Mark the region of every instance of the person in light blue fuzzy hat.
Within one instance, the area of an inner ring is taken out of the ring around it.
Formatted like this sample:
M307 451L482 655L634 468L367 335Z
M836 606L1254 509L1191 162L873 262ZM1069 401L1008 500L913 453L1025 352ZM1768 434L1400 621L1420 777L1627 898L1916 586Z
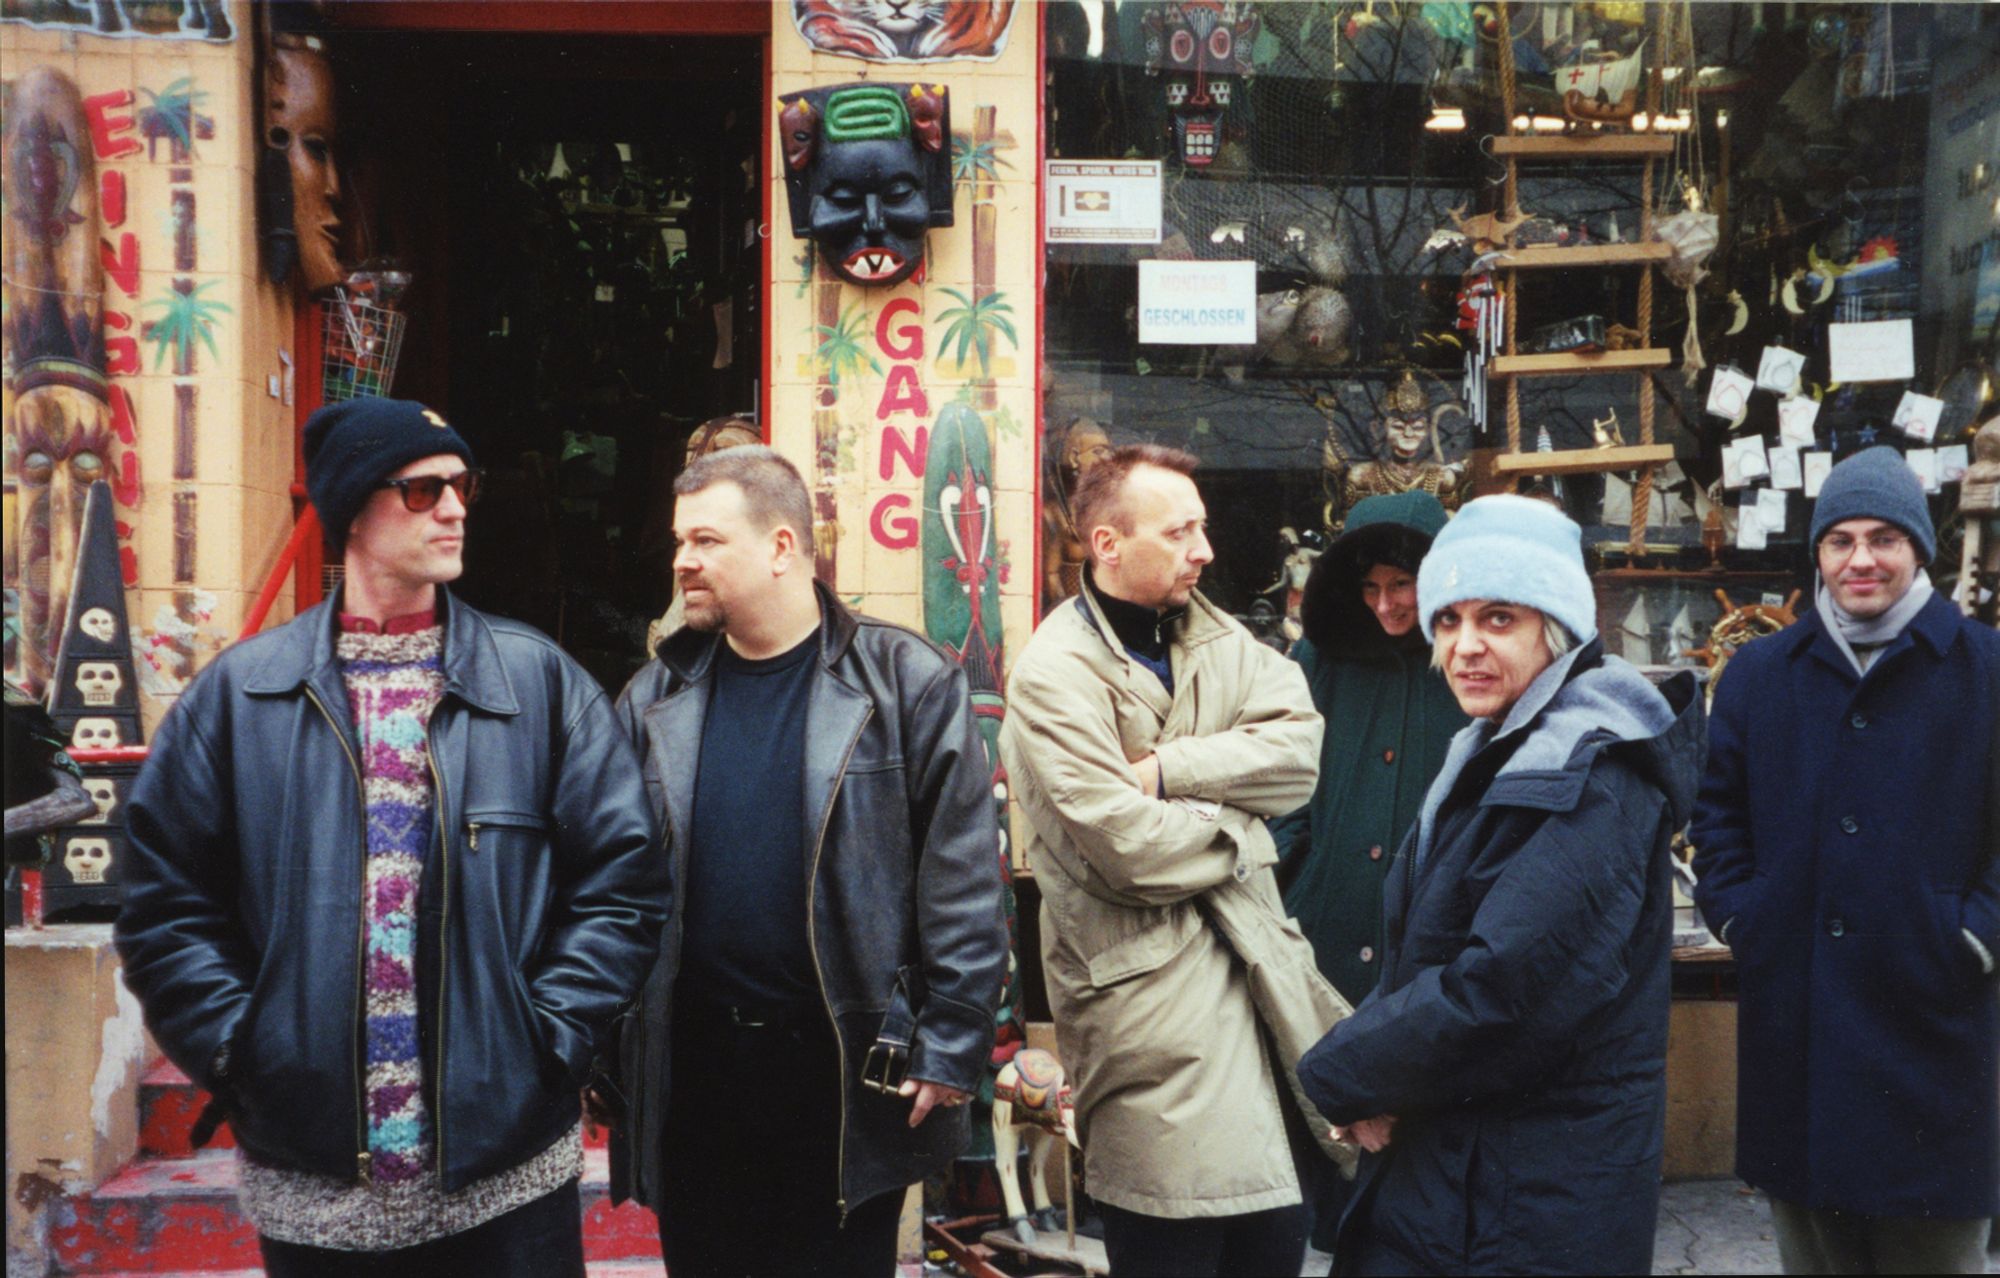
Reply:
M1419 575L1419 614L1425 637L1434 642L1433 618L1442 607L1473 599L1502 601L1529 606L1563 624L1572 643L1586 642L1597 635L1595 597L1582 559L1580 527L1547 501L1512 495L1495 495L1469 502L1437 537Z
M1549 504L1512 495L1471 501L1436 537L1418 572L1418 612L1434 658L1471 722L1457 734L1384 883L1381 973L1373 993L1300 1060L1299 1081L1322 1114L1365 1152L1335 1241L1336 1273L1540 1272L1645 1273L1651 1264L1658 1199L1672 924L1670 841L1693 809L1704 739L1699 690L1686 672L1659 686L1601 646L1578 527Z

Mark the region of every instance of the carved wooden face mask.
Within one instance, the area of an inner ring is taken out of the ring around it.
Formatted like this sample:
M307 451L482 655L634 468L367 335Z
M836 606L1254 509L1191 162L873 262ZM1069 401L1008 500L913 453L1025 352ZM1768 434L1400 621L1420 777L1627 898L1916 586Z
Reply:
M1203 169L1214 162L1223 138L1224 118L1239 87L1239 77L1251 69L1250 53L1261 22L1249 3L1218 0L1193 0L1165 5L1149 11L1143 18L1148 72L1161 74L1174 137L1174 148L1186 166Z
M340 182L333 151L337 130L334 77L326 57L319 51L293 38L283 40L272 49L266 76L265 138L268 146L285 154L291 181L292 223L304 285L309 292L318 292L339 284L346 275L338 256L341 229Z
M811 239L834 274L860 286L893 285L918 273L924 262L926 230L953 224L947 143L950 133L948 96L944 86L872 83L812 90L781 100L780 127L790 213L795 236Z

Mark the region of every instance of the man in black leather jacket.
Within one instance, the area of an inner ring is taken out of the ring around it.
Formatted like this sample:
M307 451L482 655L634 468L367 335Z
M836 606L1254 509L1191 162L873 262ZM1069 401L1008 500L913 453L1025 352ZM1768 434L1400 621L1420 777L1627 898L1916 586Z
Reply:
M669 841L675 910L641 1005L622 1025L619 1074L628 1108L612 1142L613 1198L634 1197L660 1212L663 1256L675 1278L761 1273L882 1274L891 1270L902 1189L946 1165L968 1140L966 1101L987 1066L1007 954L990 777L959 665L912 631L852 614L815 581L810 500L796 469L766 447L742 447L700 458L675 483L675 570L687 619L620 696L620 709L641 748L649 796Z
M667 906L664 866L634 753L603 691L543 634L467 607L442 587L459 574L466 506L478 493L469 446L433 412L413 403L364 398L320 409L306 427L308 487L345 574L342 596L218 655L165 718L131 800L127 895L116 933L128 980L165 1052L219 1103L241 1150L240 1196L272 1275L420 1272L581 1276L579 1098L606 1030L634 997L654 957Z

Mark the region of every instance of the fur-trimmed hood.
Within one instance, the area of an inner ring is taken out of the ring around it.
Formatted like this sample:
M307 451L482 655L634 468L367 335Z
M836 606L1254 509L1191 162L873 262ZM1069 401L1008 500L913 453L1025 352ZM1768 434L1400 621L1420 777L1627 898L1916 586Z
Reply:
M1414 577L1417 566L1448 519L1442 504L1428 492L1414 491L1366 498L1350 509L1343 534L1318 560L1308 578L1301 606L1301 622L1306 638L1322 652L1359 656L1388 651L1392 642L1360 598L1360 580L1366 569L1384 560L1406 564Z

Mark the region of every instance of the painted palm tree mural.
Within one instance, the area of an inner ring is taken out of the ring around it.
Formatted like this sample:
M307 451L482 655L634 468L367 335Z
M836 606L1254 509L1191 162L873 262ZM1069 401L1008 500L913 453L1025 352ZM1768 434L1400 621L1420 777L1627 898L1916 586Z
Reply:
M990 138L980 142L963 136L953 138L951 148L951 173L955 185L970 186L979 180L999 181L998 167L1013 168L1012 163L997 155L999 144Z
M969 193L971 204L973 287L971 299L955 290L947 290L961 303L936 317L948 325L939 352L955 343L961 372L968 352L978 351L980 366L975 403L983 413L999 407L990 367L995 334L1005 335L1018 350L1018 341L1007 318L1012 309L995 287L999 168L1013 166L1001 153L1015 146L1011 133L996 132L996 107L981 104L974 109L972 133L955 135L952 142L952 170L955 185Z
M194 374L194 348L197 340L219 359L220 353L214 338L214 330L220 316L233 312L231 306L202 295L219 281L211 280L198 285L187 279L175 279L167 292L145 304L148 308L162 311L161 317L145 322L142 332L143 339L154 343L154 368L158 368L170 350L173 354L173 371L177 376Z
M822 339L815 351L815 362L827 387L837 401L841 376L858 374L864 367L878 374L882 371L880 364L865 348L869 325L862 303L856 303L841 314L836 322L829 324L816 324L813 331Z
M158 92L140 87L149 104L139 110L137 120L141 135L146 141L149 161L153 160L158 141L165 140L169 147L169 162L184 165L192 158L196 139L211 140L214 136L214 120L198 113L198 108L210 98L209 93L196 87L195 78L188 76L175 80Z
M976 353L982 381L991 382L990 367L995 335L1004 335L1018 351L1018 339L1010 319L1012 308L1003 293L995 291L973 298L956 289L944 288L959 304L940 313L936 319L947 324L941 343L941 352L956 347L954 357L962 369L969 352Z

